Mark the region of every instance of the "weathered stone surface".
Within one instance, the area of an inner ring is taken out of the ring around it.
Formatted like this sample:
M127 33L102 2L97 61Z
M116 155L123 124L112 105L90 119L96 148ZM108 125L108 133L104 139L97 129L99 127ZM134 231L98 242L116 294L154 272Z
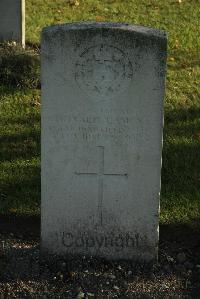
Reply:
M0 3L0 41L15 41L22 44L24 47L25 43L25 0L1 0Z
M125 24L107 23L75 23L44 28L42 36L42 250L47 253L93 255L113 259L155 260L157 255L160 181L162 138L164 85L166 53L166 38L165 33L157 30Z

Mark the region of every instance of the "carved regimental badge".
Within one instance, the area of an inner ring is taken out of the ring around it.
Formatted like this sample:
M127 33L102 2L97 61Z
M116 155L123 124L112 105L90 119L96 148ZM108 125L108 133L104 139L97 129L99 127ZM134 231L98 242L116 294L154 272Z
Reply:
M132 65L126 56L124 52L116 47L105 45L100 45L88 48L80 55L80 57L76 63L75 79L78 85L88 96L103 99L110 98L114 96L123 90L127 88L130 83L133 73Z

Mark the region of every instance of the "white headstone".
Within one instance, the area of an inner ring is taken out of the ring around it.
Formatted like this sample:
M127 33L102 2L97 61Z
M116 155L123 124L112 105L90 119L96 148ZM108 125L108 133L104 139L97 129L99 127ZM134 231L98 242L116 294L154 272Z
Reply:
M112 259L155 260L157 256L158 240L159 202L161 161L164 87L166 52L166 37L164 32L148 28L116 23L75 23L44 28L42 36L42 250L46 253L62 255L70 254L91 255Z
M25 0L0 0L0 41L15 41L22 44L24 47L25 43Z

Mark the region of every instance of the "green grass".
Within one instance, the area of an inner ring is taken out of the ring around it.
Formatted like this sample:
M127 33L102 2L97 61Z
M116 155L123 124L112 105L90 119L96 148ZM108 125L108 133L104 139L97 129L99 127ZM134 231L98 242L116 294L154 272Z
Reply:
M29 45L39 45L41 29L45 26L53 24L84 20L105 21L117 21L143 25L166 30L169 36L168 49L168 64L166 86L165 117L162 177L161 208L161 223L177 223L198 224L200 213L200 96L199 82L200 78L199 56L200 42L198 28L198 17L200 13L200 7L197 0L184 0L180 3L175 0L115 0L79 0L79 6L70 5L66 0L26 0L26 40ZM24 72L19 76L20 72L6 64L0 74L2 84L0 88L0 118L1 149L0 154L1 170L0 174L1 198L1 213L38 214L40 209L40 108L39 71L35 56L28 50L29 57L25 61ZM13 62L13 56L8 56Z

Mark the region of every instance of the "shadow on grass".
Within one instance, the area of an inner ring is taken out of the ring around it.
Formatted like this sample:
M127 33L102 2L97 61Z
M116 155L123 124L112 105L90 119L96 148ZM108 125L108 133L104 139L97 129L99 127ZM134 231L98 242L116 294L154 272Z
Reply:
M36 215L39 213L40 209L40 165L36 164L25 161L24 165L20 165L19 163L12 168L8 166L8 168L4 167L4 171L8 174L1 182L1 209L0 213L7 214Z
M40 87L40 63L39 52L34 49L27 49L25 50L17 46L10 45L9 43L0 43L0 80L1 84L4 84L8 86L16 86L19 88L36 88Z
M0 154L1 170L2 170L0 184L0 193L1 197L0 214L15 214L17 213L23 215L38 214L40 210L40 141L39 120L39 116L36 115L30 118L20 117L11 119L9 118L3 121L8 123L15 128L16 133L19 125L19 133L9 134L5 135L0 138L1 148Z
M182 194L182 195L192 193L200 193L200 161L198 157L200 149L200 145L198 143L190 144L184 144L180 142L180 144L167 144L164 146L163 155L162 180L162 189L164 193L165 189L168 192L174 192Z
M0 143L2 144L0 154L0 160L1 162L10 161L14 161L19 159L23 159L25 160L30 159L34 157L40 157L40 132L35 130L34 128L34 124L38 124L39 120L37 116L36 117L32 118L30 123L30 119L21 118L17 120L8 120L10 125L15 123L18 125L22 125L25 132L17 134L12 134L0 137Z
M162 174L161 181L162 185L161 192L161 223L171 223L175 222L180 223L189 223L194 227L198 226L200 230L200 161L199 157L200 147L200 108L196 107L186 109L176 109L166 112L165 117L164 139L164 143L162 157Z
M200 107L193 106L193 107L186 108L172 109L169 111L165 112L165 122L166 130L169 130L167 126L173 124L174 128L176 128L177 122L180 121L184 121L182 122L189 121L193 121L197 120L199 125L199 131L200 129ZM186 124L187 126L187 123Z
M166 113L165 117L164 140L162 159L162 190L164 193L169 192L175 192L183 195L192 194L200 194L200 161L199 157L200 147L200 108L193 108L172 110Z

